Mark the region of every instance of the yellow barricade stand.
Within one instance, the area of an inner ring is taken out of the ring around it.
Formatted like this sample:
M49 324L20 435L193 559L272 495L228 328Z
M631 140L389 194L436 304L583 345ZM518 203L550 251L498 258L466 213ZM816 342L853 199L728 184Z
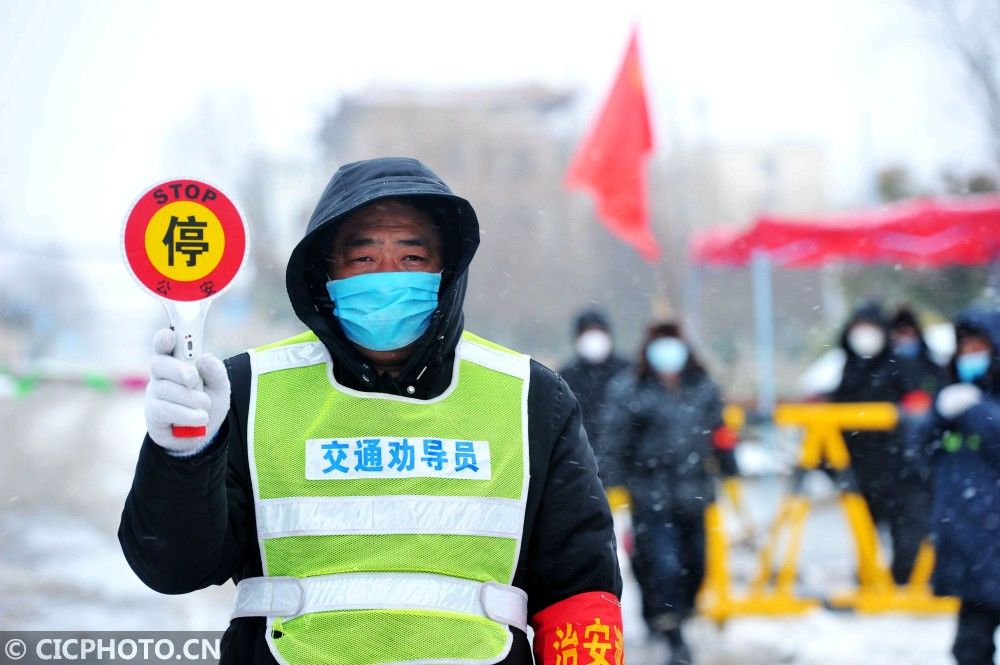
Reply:
M711 504L706 513L707 549L706 577L699 598L699 607L703 614L719 623L738 615L785 615L801 613L822 604L819 599L798 597L795 591L798 562L806 520L810 506L809 500L802 490L802 481L806 472L818 469L823 462L837 474L842 488L840 501L854 539L858 570L858 587L852 591L831 596L827 601L830 606L870 613L896 611L915 613L956 612L958 607L957 599L932 596L929 582L934 563L934 553L928 542L923 543L908 585L896 586L881 554L875 528L866 503L859 491L850 471L850 459L842 434L843 430L886 430L895 428L898 416L895 406L889 403L858 403L818 404L781 404L776 410L774 420L777 425L797 427L804 430L804 438L791 492L781 502L765 543L758 553L757 571L746 593L737 597L733 592L728 559L729 549L719 503ZM784 543L783 558L778 552Z

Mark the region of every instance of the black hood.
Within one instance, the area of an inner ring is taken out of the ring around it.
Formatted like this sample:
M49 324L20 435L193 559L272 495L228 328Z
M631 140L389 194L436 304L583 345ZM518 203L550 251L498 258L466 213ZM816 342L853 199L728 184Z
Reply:
M300 320L314 332L330 351L340 374L345 372L363 385L375 385L374 371L346 338L333 315L333 306L326 289L327 278L324 255L340 221L354 211L377 200L388 198L405 198L430 213L443 232L445 248L445 265L439 295L439 303L428 328L398 378L401 383L413 383L417 376L439 368L458 343L464 324L462 308L467 284L467 270L479 244L479 227L476 215L470 203L455 194L435 173L415 159L392 157L359 161L342 166L333 176L323 192L311 217L304 236L291 253L286 270L286 286L293 309Z
M929 348L924 338L924 332L919 320L915 313L907 307L899 307L889 324L890 331L896 330L897 328L908 327L912 328L916 333L918 343L920 347L920 357L929 358L930 352Z
M610 323L607 316L602 310L595 308L591 308L583 311L578 314L574 322L574 337L578 337L585 329L597 328L609 333L611 333Z
M990 366L986 376L976 381L976 384L991 394L1000 394L1000 311L977 308L969 308L958 314L954 321L954 326L956 338L956 353L949 364L949 368L952 380L957 381L956 359L958 355L957 346L963 338L972 335L980 335L990 340L993 347L993 353Z

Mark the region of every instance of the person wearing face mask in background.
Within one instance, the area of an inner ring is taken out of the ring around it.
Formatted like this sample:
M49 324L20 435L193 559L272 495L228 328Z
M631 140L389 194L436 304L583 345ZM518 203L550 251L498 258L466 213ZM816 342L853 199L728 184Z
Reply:
M925 512L921 506L913 507L907 503L908 495L919 492L919 487L911 493L900 487L912 481L900 431L847 431L842 432L851 458L851 467L875 525L888 528L892 543L891 573L896 584L904 584L909 578L925 529ZM836 402L890 402L899 405L908 391L904 375L894 358L888 337L888 327L878 304L868 304L858 310L845 326L841 341L846 357L842 379L830 398Z
M575 357L558 372L573 391L581 408L583 423L600 468L604 462L603 457L605 448L599 436L598 424L600 414L605 405L605 391L612 379L628 366L628 362L614 351L612 332L607 316L600 310L595 308L580 312L575 321L574 330L574 345Z
M905 393L901 405L905 413L912 415L924 415L929 414L934 397L941 388L944 377L942 369L931 357L930 351L924 339L923 330L915 313L907 307L901 306L897 310L890 324L889 337L893 359L903 379Z
M932 581L935 594L959 597L961 601L952 653L959 665L988 665L994 662L995 647L994 634L1000 625L1000 311L968 310L955 319L957 353L949 368L950 385L942 389L935 400L932 418L922 428L918 441L929 451L932 471L932 503L930 527L937 558Z
M670 665L683 665L693 662L691 652L683 637L682 624L694 611L694 600L705 573L705 510L715 497L713 475L722 470L735 474L736 470L729 432L723 423L721 394L674 322L657 323L650 327L633 370L627 370L609 385L599 428L611 462L600 470L606 486L624 486L630 494L634 536L633 567L641 592L643 616L651 634L666 639L670 649Z
M901 577L912 571L911 567L902 564L909 559L909 548L918 547L916 541L926 538L926 516L930 508L930 461L918 446L909 445L926 420L930 418L934 398L942 387L944 379L943 370L932 358L919 321L915 313L904 305L897 309L890 325L890 340L893 362L902 378L904 394L899 405L899 420L897 435L903 447L903 462L899 472L896 497L901 522L905 522L903 538L907 539L903 553L897 546L896 555L901 559L895 574L899 583L907 581Z

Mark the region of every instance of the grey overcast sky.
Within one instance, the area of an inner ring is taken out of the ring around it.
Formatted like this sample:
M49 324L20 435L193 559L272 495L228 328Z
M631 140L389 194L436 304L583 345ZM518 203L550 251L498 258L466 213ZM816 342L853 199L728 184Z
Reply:
M249 130L234 141L253 142L252 149L303 154L315 133L319 113L343 94L373 85L451 87L536 82L579 88L582 117L589 117L606 91L623 50L630 23L638 22L659 150L707 137L721 143L758 143L781 140L817 142L829 148L831 204L843 206L857 202L867 115L874 163L908 163L929 179L945 165L966 169L988 164L977 129L945 58L934 52L907 0L719 0L593 3L509 0L503 3L451 2L289 2L4 0L0 5L0 220L10 231L33 239L55 237L115 246L123 215L143 186L176 171L164 172L173 139L207 97L228 99L226 108L237 108L232 126ZM708 112L700 120L695 110L701 101Z

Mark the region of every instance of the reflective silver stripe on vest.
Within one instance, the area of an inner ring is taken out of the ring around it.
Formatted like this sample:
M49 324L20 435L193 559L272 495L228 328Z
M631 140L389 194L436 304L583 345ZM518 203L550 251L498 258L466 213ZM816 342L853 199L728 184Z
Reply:
M314 365L327 362L328 356L321 342L315 341L294 344L255 352L254 369L258 375L274 371ZM496 371L527 380L530 370L530 357L521 354L515 355L494 349L469 340L460 340L459 353L462 358Z
M314 365L327 362L327 355L321 343L317 342L306 342L254 352L254 370L258 375L274 371Z
M235 606L231 618L259 616L290 618L316 612L382 609L411 609L452 612L474 615L526 630L527 626L527 594L516 587L491 582L484 583L441 575L418 573L347 573L302 578L288 577L261 577L245 578L237 585Z
M522 507L517 500L477 497L422 496L402 495L398 496L344 497L301 497L261 500L257 505L259 537L264 538L313 535L346 535L423 534L462 535L519 538L522 529L521 516Z
M504 373L525 380L529 379L530 367L530 357L523 355L514 355L493 349L468 340L462 340L460 344L460 357L498 372Z

